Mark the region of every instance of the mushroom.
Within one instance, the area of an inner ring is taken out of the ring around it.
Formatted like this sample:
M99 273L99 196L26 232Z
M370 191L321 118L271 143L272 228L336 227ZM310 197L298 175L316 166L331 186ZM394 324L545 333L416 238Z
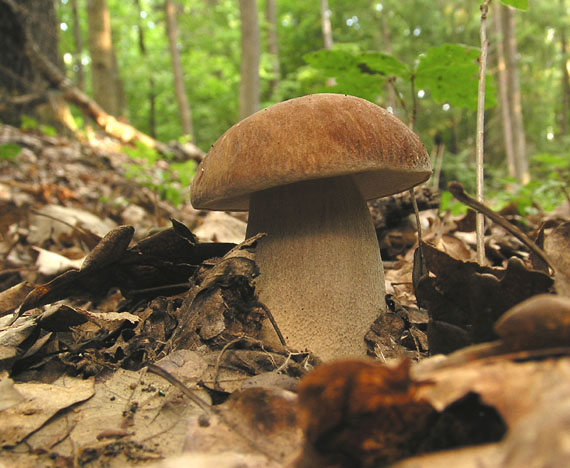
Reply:
M210 210L249 210L247 237L266 232L258 242L255 254L260 273L256 281L256 291L260 300L269 308L288 345L297 349L308 348L324 360L365 355L364 336L375 319L385 311L384 273L375 229L365 200L394 194L424 182L432 173L428 154L417 136L388 111L363 99L339 94L314 94L286 101L257 112L233 126L218 139L199 166L191 188L192 203L195 208ZM267 339L269 326L264 333Z

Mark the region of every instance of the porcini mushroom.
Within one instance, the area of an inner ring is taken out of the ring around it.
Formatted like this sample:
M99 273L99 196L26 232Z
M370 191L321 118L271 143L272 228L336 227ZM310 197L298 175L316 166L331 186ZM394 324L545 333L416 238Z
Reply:
M313 351L324 360L365 354L364 336L372 323L385 309L384 273L376 234L365 200L401 192L428 179L431 173L430 159L419 138L394 116L380 107L360 98L335 94L315 94L286 101L255 113L232 127L217 140L199 167L191 189L192 204L197 208L211 210L249 210L247 237L262 232L268 234L257 243L256 259L260 272L255 284L259 298L271 311L289 346Z

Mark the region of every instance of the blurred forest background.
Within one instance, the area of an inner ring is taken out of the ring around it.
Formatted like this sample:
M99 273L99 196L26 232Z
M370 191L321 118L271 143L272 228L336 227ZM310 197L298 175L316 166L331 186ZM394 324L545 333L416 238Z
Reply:
M43 126L44 131L66 129L87 137L94 126L77 105L67 105L54 93L56 78L48 83L22 49L24 33L12 19L10 5L18 4L28 30L43 56L56 66L76 87L99 104L104 111L158 141L190 142L205 152L225 130L250 113L277 102L310 93L333 92L357 95L390 109L419 134L432 156L436 175L429 184L445 188L448 181L457 180L474 193L474 169L479 38L481 0L312 0L0 0L0 47L5 51L0 59L0 121L25 128ZM521 214L549 210L569 196L566 188L570 180L570 100L569 11L567 0L533 1L525 12L525 0L504 2L524 7L520 10L496 1L490 4L487 26L489 42L485 148L487 191L496 207L515 201ZM160 158L140 144L125 151L152 164ZM195 160L175 168L188 179L195 167ZM37 103L49 103L51 118L39 113ZM442 204L449 207L451 197L443 193Z

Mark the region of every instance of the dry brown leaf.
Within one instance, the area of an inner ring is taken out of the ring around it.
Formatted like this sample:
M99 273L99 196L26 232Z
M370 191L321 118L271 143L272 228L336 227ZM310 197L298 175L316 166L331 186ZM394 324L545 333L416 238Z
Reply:
M282 390L256 387L234 392L226 403L216 407L216 412L208 417L196 416L190 419L188 432L185 445L185 451L195 452L212 455L226 452L230 450L248 457L264 456L266 467L276 467L281 466L294 458L300 444L300 435L296 422L295 397L293 393Z
M29 282L22 282L12 287L0 292L0 317L1 317L15 310L23 301L27 295L34 289L35 285Z
M58 412L75 404L86 400L94 395L94 379L87 380L68 377L63 377L52 384L40 383L23 383L15 384L14 388L23 396L24 401L0 412L1 423L0 428L0 446L14 446L44 425Z

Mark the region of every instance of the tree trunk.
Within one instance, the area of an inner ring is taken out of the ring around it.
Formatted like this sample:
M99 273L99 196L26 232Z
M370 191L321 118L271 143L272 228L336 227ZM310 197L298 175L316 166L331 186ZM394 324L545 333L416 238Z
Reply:
M513 138L510 100L509 99L507 69L505 61L505 44L502 24L502 6L498 3L494 3L496 43L498 79L499 89L499 98L502 120L505 153L508 172L510 176L517 177L517 172L515 162Z
M74 65L74 70L76 78L76 82L79 89L85 89L85 85L84 68L82 63L83 43L81 32L77 1L78 0L71 0L71 4L73 20L73 29L75 46Z
M183 134L193 137L193 130L190 106L188 101L184 84L182 68L178 44L178 25L176 15L176 6L172 0L165 0L164 6L166 21L166 27L169 45L174 81L175 92L179 110L179 114Z
M516 36L516 23L512 7L502 6L503 33L505 49L505 56L507 79L507 86L511 111L514 155L516 172L516 177L524 183L528 182L530 178L526 153L526 144L521 101L520 86L518 72L518 66Z
M383 47L385 54L392 54L391 46L391 42L388 22L386 14L383 14L381 20L381 27ZM396 96L394 87L392 79L395 77L389 77L386 83L386 87L388 95L386 103L386 107L392 110L395 114L396 104Z
M58 98L47 93L48 84L24 52L26 45L26 35L24 29L27 23L32 38L39 46L41 52L57 67L61 70L62 64L58 52L58 32L55 8L53 0L18 0L17 7L21 13L21 17L16 16L12 8L13 2L0 1L0 92L4 97L7 105L0 107L0 120L6 123L19 126L21 117L25 114L34 115L48 123L57 122L61 109L55 111L59 105L54 101ZM53 103L56 107L50 108Z
M120 116L122 112L121 105L122 97L117 73L116 60L114 53L110 20L110 16L106 0L87 0L87 9L89 40L88 41L91 58L91 70L93 94L95 101L99 103L104 110L114 116Z
M321 0L321 25L323 37L323 43L324 49L328 50L332 49L333 45L332 27L330 19L330 10L328 4L328 0ZM335 77L327 78L326 85L329 86L334 86L336 83Z
M559 129L561 136L565 136L568 132L568 123L570 111L570 79L569 72L570 60L568 54L568 49L566 23L563 21L560 25L559 35L560 37L561 59L561 105L559 121ZM560 0L560 6L559 11L562 12L566 11L565 0Z
M240 120L256 112L259 108L259 76L260 44L258 18L258 13L256 0L239 0L241 23L241 71L240 94Z
M151 137L156 139L156 101L155 84L153 76L150 74L148 79L149 85L148 95L149 103L149 113L148 117L149 133ZM143 25L141 19L141 14L142 8L139 0L134 0L137 11L137 16L138 20L137 22L138 34L139 50L143 59L146 60L147 54Z
M270 81L269 85L271 94L275 93L280 81L280 67L277 36L276 21L277 14L276 5L276 0L266 0L266 13L267 35L267 46L268 52L271 56L272 60L273 77Z
M189 142L183 145L177 144L166 144L159 142L129 125L116 119L103 110L100 105L90 98L67 78L59 67L42 54L39 47L31 37L30 29L27 27L23 10L14 0L0 0L0 12L9 14L14 24L22 25L19 31L23 46L22 54L35 66L35 71L54 88L59 90L67 101L77 105L84 114L92 119L107 133L125 143L139 142L164 154L172 154L181 160L193 159L201 162L205 154L197 147Z
M324 48L328 50L332 49L333 44L332 27L330 19L330 11L328 5L328 0L321 0L321 23L323 38Z

